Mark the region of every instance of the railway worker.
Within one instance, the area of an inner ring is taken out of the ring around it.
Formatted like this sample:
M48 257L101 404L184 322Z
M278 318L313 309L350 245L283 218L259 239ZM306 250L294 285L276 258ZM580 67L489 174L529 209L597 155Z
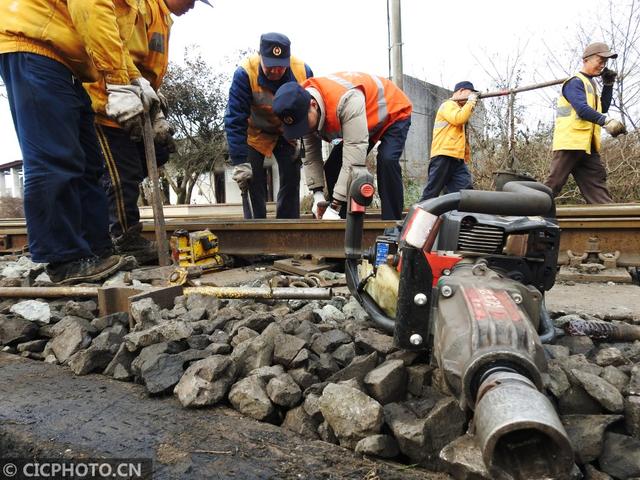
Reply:
M453 96L441 104L437 112L434 124L427 181L420 199L422 201L439 196L444 189L449 193L454 193L464 189L473 189L472 175L466 165L471 159L471 151L466 126L471 117L478 100L478 94L471 81L462 81L455 84Z
M142 118L139 114L132 119L126 119L121 123L107 115L106 109L108 94L105 82L99 81L84 85L91 98L93 108L96 113L96 127L100 144L104 154L107 173L102 177L109 201L109 231L117 254L134 256L140 264L158 259L157 244L142 237L138 201L141 181L147 176L144 145L142 138ZM155 100L151 113L158 166L167 162L170 152L175 150L172 136L173 130L166 119L157 94L168 66L169 35L172 23L171 14L179 16L194 8L195 0L146 0L141 2L139 14L134 19L119 17L122 31L130 32L125 44L132 62L130 77L136 75L146 94ZM207 0L200 0L211 5Z
M558 195L567 181L571 173L588 204L600 204L614 202L606 185L606 171L599 154L601 141L601 126L614 137L626 132L625 126L619 121L603 114L608 112L612 97L613 85L617 76L616 72L605 67L609 58L618 58L605 43L597 42L587 46L582 56L583 64L581 70L564 82L557 104L553 143L553 154L548 177L544 183L553 190L554 197ZM602 85L602 94L598 96L598 87L593 79L601 75Z
M272 102L275 93L280 86L288 82L302 82L313 75L309 66L299 59L290 55L290 39L279 33L266 33L261 36L259 53L246 58L235 71L229 93L229 98L225 116L225 127L230 159L234 166L233 177L243 192L249 191L254 218L266 218L267 180L264 173L264 158L274 154L278 165L280 185L277 198L276 218L299 218L299 191L301 163L296 142L287 141L282 135L282 124L272 111Z
M123 47L117 17L124 17L132 21L137 12L124 3L101 0L70 0L54 2L42 0L22 0L18 2L0 1L0 74L5 83L14 124L23 155L24 187L24 203L31 256L34 262L48 263L47 271L52 282L63 284L100 280L118 270L124 264L122 256L111 255L111 240L109 236L107 199L99 181L103 171L103 159L97 140L90 100L81 82L101 81L106 84L108 94L107 107L121 117L132 116L143 111L144 107L138 93L140 87L132 84L136 79L126 67L131 63L127 51Z
M301 84L288 83L279 89L274 100L274 111L284 123L284 136L289 139L305 137L306 152L304 165L307 184L314 193L313 214L318 216L318 204L324 200L323 190L326 184L331 203L322 216L323 219L339 219L347 198L352 168L365 167L365 160L368 153L379 140L377 158L377 180L381 202L382 218L386 220L401 219L403 207L403 184L399 160L403 150L411 121L412 104L406 95L390 81L370 74L354 72L342 72L323 77L311 78ZM323 167L320 138L330 142L339 139L343 139L333 149Z

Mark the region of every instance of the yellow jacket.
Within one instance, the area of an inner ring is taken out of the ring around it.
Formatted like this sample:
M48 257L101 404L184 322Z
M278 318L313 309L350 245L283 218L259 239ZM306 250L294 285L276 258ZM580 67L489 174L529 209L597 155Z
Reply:
M134 65L136 77L141 76L147 79L156 90L160 87L168 65L168 57L169 35L172 22L170 12L166 6L164 0L145 0L141 3L135 24L129 25L129 17L118 18L118 22L124 21L120 26L120 32L128 32L128 36L123 38L125 42L125 47ZM96 122L100 124L115 127L119 127L118 123L107 117L105 111L107 99L106 86L103 80L92 83L85 83L84 86L91 98L93 109L96 113Z
M464 160L469 163L471 157L469 145L465 135L465 125L468 121L472 113L475 103L467 102L464 106L460 107L456 101L449 99L442 103L436 115L433 132L433 136L430 156L432 158L438 155L444 155Z
M581 119L569 101L561 93L557 103L556 116L553 140L553 151L562 150L575 150L584 151L590 155L593 144L595 152L600 152L601 136L601 126L586 120ZM579 72L574 75L583 81L587 100L587 104L597 112L602 113L602 107L601 102L594 85L586 76ZM572 77L563 82L563 87Z
M22 0L16 1L2 0L0 4L0 53L29 52L49 57L66 65L80 81L94 81L100 79L112 84L128 84L135 73L135 68L124 46L120 36L128 33L119 30L118 25L134 26L138 10L138 6L143 0Z

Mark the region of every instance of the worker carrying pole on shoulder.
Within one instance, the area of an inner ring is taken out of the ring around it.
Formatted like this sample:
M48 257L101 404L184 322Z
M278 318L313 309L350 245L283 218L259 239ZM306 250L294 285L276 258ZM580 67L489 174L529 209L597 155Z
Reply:
M442 190L446 188L447 193L454 193L464 189L473 189L472 177L467 165L471 160L471 150L466 126L474 111L479 95L473 84L469 81L461 81L456 84L451 98L443 102L438 109L434 123L433 134L428 171L428 178L420 199L422 201L439 196Z

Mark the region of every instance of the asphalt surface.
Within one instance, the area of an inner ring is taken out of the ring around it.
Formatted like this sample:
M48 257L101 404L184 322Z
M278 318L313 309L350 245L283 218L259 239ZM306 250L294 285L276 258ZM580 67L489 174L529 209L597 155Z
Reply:
M620 319L633 318L636 322L640 322L640 286L632 284L570 283L558 283L544 295L547 307L550 311L581 312L597 315L603 318Z
M174 397L149 398L140 385L120 382L101 375L75 376L67 368L0 352L0 459L10 457L49 458L152 458L154 467L153 479L243 479L367 479L384 480L443 479L448 477L401 465L360 458L350 451L325 442L307 440L293 433L275 426L251 420L226 407L191 410L182 408Z

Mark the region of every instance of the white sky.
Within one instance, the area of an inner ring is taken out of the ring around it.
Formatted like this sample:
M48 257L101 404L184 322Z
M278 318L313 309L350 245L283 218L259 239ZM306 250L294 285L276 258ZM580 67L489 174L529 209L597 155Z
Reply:
M521 85L557 78L559 72L548 72L545 67L548 54L545 43L553 48L557 56L572 61L571 50L577 41L577 25L593 25L598 17L597 6L605 7L604 0L540 0L527 2L500 0L467 1L402 0L402 24L404 73L450 89L459 80L471 80L479 90L492 90L491 79L482 68L491 69L488 58L493 57L496 64L503 65L520 51L521 63L527 70ZM224 62L226 57L235 58L238 49L257 48L261 33L272 31L284 33L292 40L292 52L311 66L316 76L343 70L363 71L388 76L387 21L386 0L212 0L213 10L197 1L193 10L175 19L170 46L170 60L180 62L186 46L199 45L204 56L213 66L233 72L235 65ZM21 158L6 99L0 99L0 164ZM534 93L524 93L529 101L543 103L542 97ZM596 29L591 36L592 42L601 40ZM549 121L554 113L549 109ZM575 64L566 66L571 70Z

